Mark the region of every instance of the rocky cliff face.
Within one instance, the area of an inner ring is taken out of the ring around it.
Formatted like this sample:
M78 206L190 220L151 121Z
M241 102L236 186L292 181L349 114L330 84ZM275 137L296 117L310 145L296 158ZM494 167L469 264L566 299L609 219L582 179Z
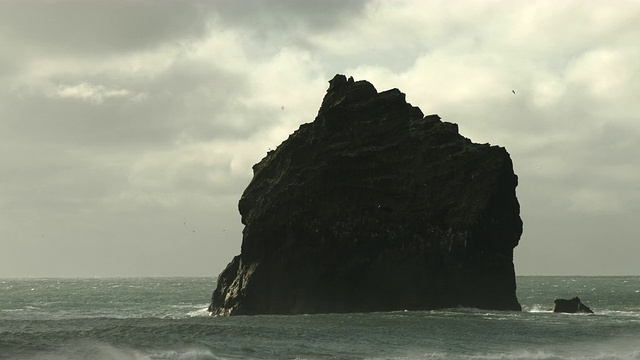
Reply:
M501 147L474 143L459 134L457 125L441 121L437 115L424 116L420 109L405 102L405 95L396 89L378 93L372 84L337 75L332 80L317 116L312 123L304 124L285 141L253 167L254 177L240 199L239 208L244 226L241 252L219 276L210 309L214 314L282 314L432 309L459 306L511 310L521 310L516 295L513 251L523 230L515 191L517 180L509 154Z

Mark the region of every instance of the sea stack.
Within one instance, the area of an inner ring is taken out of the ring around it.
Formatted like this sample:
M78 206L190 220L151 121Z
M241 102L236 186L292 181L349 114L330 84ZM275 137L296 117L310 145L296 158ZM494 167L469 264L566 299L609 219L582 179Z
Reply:
M522 310L517 300L513 253L523 230L516 193L517 180L509 154L503 147L474 143L459 134L456 124L441 121L438 115L424 116L421 110L406 102L405 94L396 89L378 92L371 83L337 75L332 80L314 121L303 125L253 167L254 177L239 200L239 209L244 227L241 251L219 276L209 309L215 315L286 314L437 309L457 306L501 310Z

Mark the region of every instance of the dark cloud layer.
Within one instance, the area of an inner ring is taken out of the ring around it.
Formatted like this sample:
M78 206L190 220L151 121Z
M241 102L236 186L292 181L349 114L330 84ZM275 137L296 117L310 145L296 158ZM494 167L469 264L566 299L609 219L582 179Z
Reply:
M368 1L351 1L330 0L319 2L304 2L293 0L279 0L275 1L265 0L253 0L243 1L223 0L217 2L215 12L220 15L219 19L225 26L236 27L255 34L267 32L282 35L298 31L302 37L304 33L330 30L340 28L343 24L359 17L366 7Z
M182 41L186 38L201 36L206 28L206 21L212 10L207 1L187 1L183 2L165 1L117 1L3 1L0 5L0 30L4 37L11 38L17 47L32 54L44 52L51 54L74 54L78 56L109 56L123 52L138 51L172 41Z

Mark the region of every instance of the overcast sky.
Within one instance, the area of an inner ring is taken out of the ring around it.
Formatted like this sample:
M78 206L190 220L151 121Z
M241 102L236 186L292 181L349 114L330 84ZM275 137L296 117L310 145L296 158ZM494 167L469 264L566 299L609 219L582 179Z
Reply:
M371 81L379 91L395 87L407 94L407 100L427 114L437 113L446 121L458 123L461 134L476 142L502 145L510 152L520 183L517 189L525 231L515 252L516 272L521 275L640 275L638 217L640 210L640 1L302 1L284 0L244 1L51 1L0 1L0 277L216 276L240 250L242 227L236 204L252 176L251 167L300 125L314 119L330 80L337 73Z

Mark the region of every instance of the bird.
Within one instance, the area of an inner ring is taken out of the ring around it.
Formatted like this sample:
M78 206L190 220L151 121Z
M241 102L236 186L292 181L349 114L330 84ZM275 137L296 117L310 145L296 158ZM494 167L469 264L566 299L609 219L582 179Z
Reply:
M512 93L515 94L516 93L515 90L512 90Z

